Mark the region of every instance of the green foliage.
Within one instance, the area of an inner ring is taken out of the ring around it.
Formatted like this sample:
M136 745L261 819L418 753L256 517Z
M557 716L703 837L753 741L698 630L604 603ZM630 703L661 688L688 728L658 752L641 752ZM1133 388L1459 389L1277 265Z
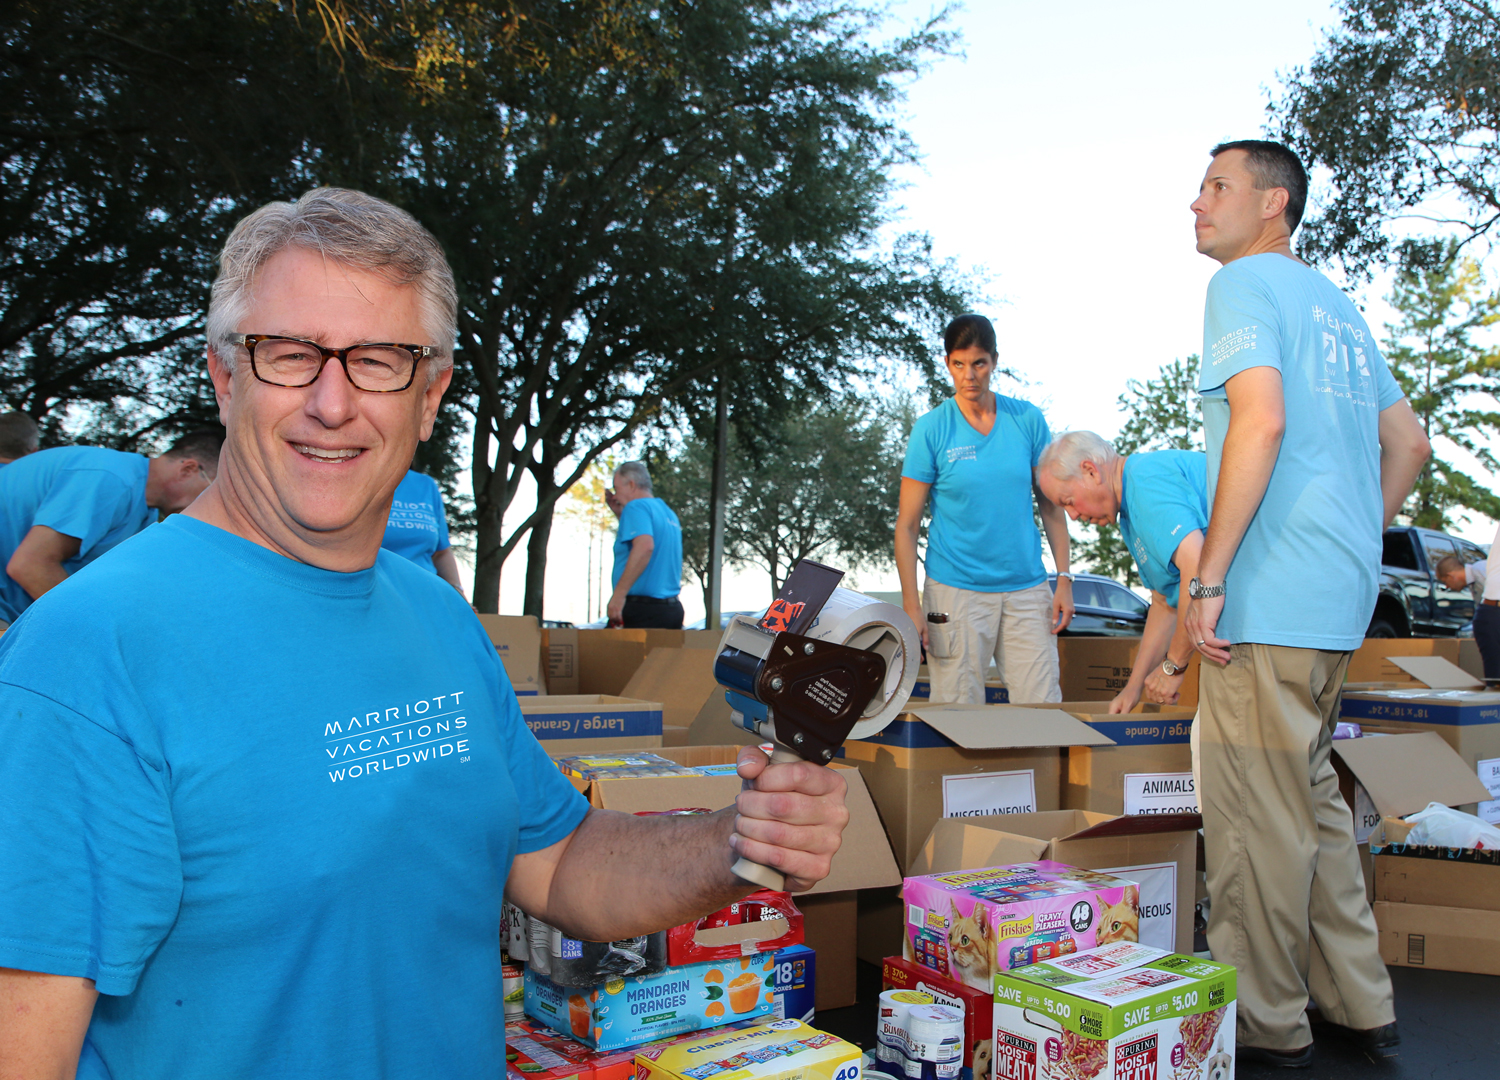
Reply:
M1330 34L1311 62L1288 75L1284 97L1270 105L1274 128L1300 153L1309 170L1321 166L1331 174L1332 198L1307 224L1299 247L1314 259L1338 258L1350 270L1363 271L1392 257L1394 243L1385 226L1396 217L1435 214L1471 234L1484 234L1500 223L1500 64L1500 8L1490 0L1343 0L1341 25ZM1403 261L1434 265L1442 251L1430 243L1402 244Z
M725 544L726 562L763 567L769 573L772 597L796 561L808 557L837 562L845 569L890 565L901 465L909 424L903 427L903 405L873 408L856 399L845 399L789 415L759 445L732 439L726 469ZM654 492L675 509L683 528L684 563L706 591L709 547L710 493L713 451L709 439L688 438L676 452L652 455Z
M1118 405L1129 416L1114 442L1121 455L1167 449L1204 450L1200 403L1197 396L1199 357L1193 354L1186 359L1175 359L1162 367L1157 377L1143 383L1132 378L1126 382L1126 392L1117 397ZM1083 525L1083 536L1073 542L1074 560L1092 572L1115 578L1132 586L1141 584L1136 566L1116 526Z
M1407 268L1399 273L1389 301L1402 318L1389 328L1384 350L1390 367L1435 448L1403 510L1416 525L1445 530L1453 524L1453 510L1473 510L1493 519L1500 519L1500 502L1489 478L1476 480L1444 457L1444 443L1463 449L1492 473L1500 470L1490 442L1500 431L1500 412L1496 412L1496 396L1500 391L1500 348L1478 344L1474 334L1500 322L1500 292L1487 291L1478 263L1459 256L1459 245L1451 240L1442 245L1437 265L1426 269Z

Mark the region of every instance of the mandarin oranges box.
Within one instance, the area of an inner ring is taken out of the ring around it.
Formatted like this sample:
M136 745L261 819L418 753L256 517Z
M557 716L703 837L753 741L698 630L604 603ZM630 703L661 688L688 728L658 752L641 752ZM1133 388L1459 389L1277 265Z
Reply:
M528 968L525 978L524 1004L526 1015L565 1034L594 1049L605 1050L636 1045L675 1034L711 1028L768 1014L773 1010L776 977L774 953L758 953L747 957L671 967L655 975L610 979L590 988L560 987Z
M1009 1080L1119 1080L1126 1078L1158 1078L1176 1080L1233 1080L1235 1059L1236 971L1231 966L1133 943L1120 942L997 974L994 997L994 1077Z
M789 1019L729 1032L723 1032L646 1049L636 1055L636 1080L861 1080L861 1049L835 1036L818 1031L799 1020Z
M904 956L927 968L988 993L994 973L1118 941L1139 939L1139 886L1135 882L1108 874L1046 860L906 878L902 887L905 911Z

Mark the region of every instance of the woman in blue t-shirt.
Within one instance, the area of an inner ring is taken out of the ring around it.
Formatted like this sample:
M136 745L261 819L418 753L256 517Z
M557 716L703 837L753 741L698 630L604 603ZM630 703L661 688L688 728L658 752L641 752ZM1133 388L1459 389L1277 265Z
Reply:
M1034 488L1033 470L1051 435L1037 407L989 390L997 358L995 332L988 318L970 313L954 320L944 333L946 361L956 394L914 424L903 466L895 550L905 609L918 625L927 651L933 701L983 703L985 672L993 655L1011 702L1032 703L1061 701L1055 635L1067 626L1073 614L1066 515ZM1032 505L1034 495L1059 575L1055 597L1048 587ZM917 589L917 544L921 519L930 496L932 507L923 591Z

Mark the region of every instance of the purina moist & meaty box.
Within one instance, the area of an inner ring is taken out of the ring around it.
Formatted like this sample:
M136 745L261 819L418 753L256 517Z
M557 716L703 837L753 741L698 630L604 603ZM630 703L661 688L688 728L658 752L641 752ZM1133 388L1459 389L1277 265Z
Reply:
M990 990L994 973L1081 951L1115 941L1139 939L1139 887L1137 882L1048 860L906 878L903 885L905 916L904 954L921 965L979 989Z
M994 1014L994 1080L1228 1080L1234 1076L1236 1013L1236 974L1233 967L1132 943L1118 943L998 974L996 980Z

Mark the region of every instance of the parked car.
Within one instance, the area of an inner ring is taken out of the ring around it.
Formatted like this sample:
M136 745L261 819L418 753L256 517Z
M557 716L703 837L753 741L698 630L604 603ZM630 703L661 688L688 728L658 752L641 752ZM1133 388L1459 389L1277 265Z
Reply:
M1080 636L1141 636L1150 604L1128 588L1113 579L1097 575L1079 573L1074 576L1073 593L1076 614L1064 634ZM1056 592L1056 574L1048 574L1048 584Z
M1446 555L1456 555L1468 563L1487 557L1485 548L1441 531L1419 527L1399 526L1385 530L1379 593L1366 637L1446 636L1470 636L1475 604L1470 590L1453 590L1436 580L1435 565Z

